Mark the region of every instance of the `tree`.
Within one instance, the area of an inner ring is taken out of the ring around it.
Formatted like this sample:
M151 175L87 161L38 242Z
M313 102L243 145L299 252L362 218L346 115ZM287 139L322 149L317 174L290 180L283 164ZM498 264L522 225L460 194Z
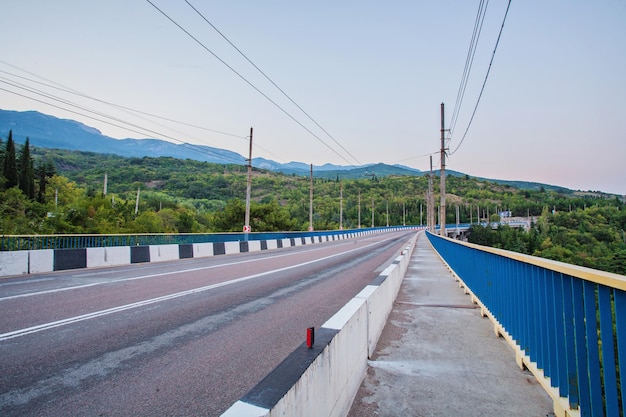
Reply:
M22 148L18 159L19 165L18 173L19 173L18 183L19 187L22 191L29 199L34 200L35 198L34 172L33 161L30 155L30 150L29 139L28 136Z
M4 155L3 174L6 180L5 186L7 190L18 185L18 175L16 157L15 145L12 136L12 131L10 129Z
M46 188L48 184L50 178L55 175L56 171L54 165L50 162L42 162L40 161L35 169L35 175L38 180L38 184L37 201L41 203L45 203Z

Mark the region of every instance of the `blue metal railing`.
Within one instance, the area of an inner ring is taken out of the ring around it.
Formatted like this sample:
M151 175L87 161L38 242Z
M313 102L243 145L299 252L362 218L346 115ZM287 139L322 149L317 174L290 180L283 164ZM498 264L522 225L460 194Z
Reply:
M516 343L530 361L534 363L561 398L565 398L572 410L580 409L580 416L623 416L626 397L626 277L511 252L459 242L428 233L431 244L454 272Z
M400 229L413 226L393 226L389 227L380 227L345 230L334 230L307 232L303 231L285 232L235 233L191 234L130 234L96 235L79 234L73 235L0 235L0 251L36 250L41 249L69 249L120 246L135 246L169 244L207 243L252 240L265 240L289 238L311 237L352 234L358 232L371 232Z

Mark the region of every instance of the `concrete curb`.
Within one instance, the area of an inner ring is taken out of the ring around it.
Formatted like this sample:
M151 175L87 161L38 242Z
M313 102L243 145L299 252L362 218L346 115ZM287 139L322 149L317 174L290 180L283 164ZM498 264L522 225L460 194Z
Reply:
M293 352L255 387L223 413L222 417L317 416L330 417L345 416L348 412L366 372L368 358L372 355L392 308L413 251L417 237L417 232L401 253L375 280L352 299L316 331L314 348L308 348L305 343Z

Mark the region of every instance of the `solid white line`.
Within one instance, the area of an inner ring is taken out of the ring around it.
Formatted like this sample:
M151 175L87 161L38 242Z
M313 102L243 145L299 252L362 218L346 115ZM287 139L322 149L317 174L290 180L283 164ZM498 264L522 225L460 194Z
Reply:
M274 256L241 261L226 263L204 267L192 268L162 273L158 273L108 281L92 283L60 288L47 290L4 297L0 298L0 302L3 301L21 298L67 291L77 289L81 289L101 285L158 277L162 276L192 272L217 268L254 262L266 261L268 258L271 259L288 256L293 256L299 254L299 252L297 253L279 254ZM95 273L76 275L76 278L87 276L95 275ZM326 248L311 248L310 251L322 250ZM340 243L338 246L346 245L348 243ZM198 260L202 258L194 258Z
M42 324L1 334L0 335L0 342L22 336L82 321L104 316L115 313L152 304L206 291L225 286L238 283L268 275L312 264L356 251L358 251L385 241L386 239L379 242L372 243L368 245L306 262L269 271L227 281L163 296L128 304L56 321Z

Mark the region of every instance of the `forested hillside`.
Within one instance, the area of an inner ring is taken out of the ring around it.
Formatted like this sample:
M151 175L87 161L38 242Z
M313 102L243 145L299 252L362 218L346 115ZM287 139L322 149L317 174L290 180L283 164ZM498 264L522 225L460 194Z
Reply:
M10 135L0 145L0 234L124 233L203 232L241 231L244 220L246 166L225 165L170 158L126 158L110 155L29 147L27 143L17 149ZM465 177L447 176L447 224L455 224L458 206L459 222L476 222L477 213L497 219L496 211L509 210L513 216L539 216L530 233L504 228L498 231L474 229L472 239L476 242L625 274L626 246L624 235L626 220L623 201L615 196L608 198L591 195L577 196L548 189L524 189ZM426 223L427 176L364 176L360 179L342 179L339 172L333 179L316 177L314 172L314 229L319 230L358 228L359 224L365 227L374 226ZM252 186L251 225L253 232L285 230L306 230L309 225L309 177L253 170ZM433 182L437 194L439 181L437 177Z

